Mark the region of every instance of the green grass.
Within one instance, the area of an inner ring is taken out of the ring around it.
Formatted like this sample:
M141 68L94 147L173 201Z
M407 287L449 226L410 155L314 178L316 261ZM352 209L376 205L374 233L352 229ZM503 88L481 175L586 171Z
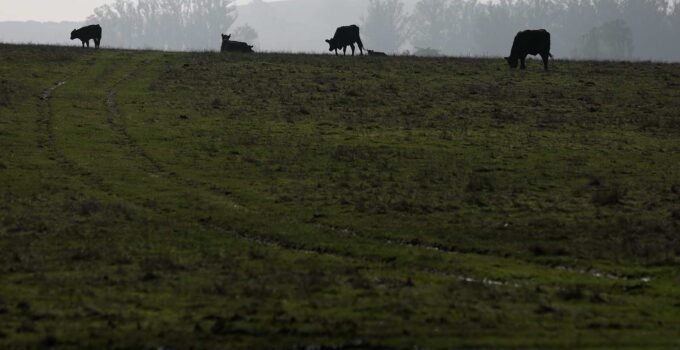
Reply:
M501 59L333 57L316 55L175 53L0 45L0 348L159 348L394 348L674 348L680 346L680 119L678 113L680 66L676 64L556 61L548 74L533 60L526 72L509 71Z

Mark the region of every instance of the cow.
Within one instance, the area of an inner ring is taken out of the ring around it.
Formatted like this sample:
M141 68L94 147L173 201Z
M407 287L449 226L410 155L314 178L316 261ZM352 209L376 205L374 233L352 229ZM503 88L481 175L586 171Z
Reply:
M383 52L375 51L371 50L367 50L369 56L387 56L387 54Z
M351 25L347 26L338 27L332 39L325 40L329 45L329 52L335 51L335 54L338 55L338 49L341 48L343 49L343 55L346 55L346 47L350 45L352 52L352 56L354 56L355 50L354 43L357 43L362 56L363 54L363 44L360 38L359 27L355 25Z
M86 45L89 49L89 41L94 39L95 47L99 49L102 36L102 29L100 25L96 24L83 27L79 29L74 29L71 33L70 40L81 39L83 49Z
M253 52L253 46L244 42L234 41L230 41L231 35L222 34L222 39L221 52Z
M551 40L550 37L550 33L543 29L537 30L527 30L518 32L514 39L510 56L504 58L512 69L516 68L518 64L518 59L520 62L520 69L526 69L525 59L527 55L540 55L543 61L545 71L549 70L548 65L549 57L553 57L550 51Z

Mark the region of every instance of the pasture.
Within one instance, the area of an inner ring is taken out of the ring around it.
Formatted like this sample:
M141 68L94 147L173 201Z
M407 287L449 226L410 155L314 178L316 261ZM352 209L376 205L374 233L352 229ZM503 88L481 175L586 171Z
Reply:
M543 72L540 61L529 60L527 72L509 71L504 59L385 57L339 57L323 55L181 53L0 45L0 348L185 348L372 349L528 348L678 348L680 342L680 64L552 61L551 72Z

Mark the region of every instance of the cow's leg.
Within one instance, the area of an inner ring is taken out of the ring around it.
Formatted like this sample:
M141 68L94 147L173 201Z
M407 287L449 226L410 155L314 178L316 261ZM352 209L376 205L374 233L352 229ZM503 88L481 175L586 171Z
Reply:
M524 70L525 68L526 70L526 54L525 56L521 56L520 59L520 69Z
M348 47L344 46L343 49L343 55L346 56L346 48Z
M336 56L338 56L338 51L336 47L335 52Z
M352 53L352 56L356 55L355 54L355 48L354 44L350 44L351 49Z
M541 53L540 55L543 61L544 65L544 70L547 71L549 70L549 65L548 67L549 59L549 54L547 54Z

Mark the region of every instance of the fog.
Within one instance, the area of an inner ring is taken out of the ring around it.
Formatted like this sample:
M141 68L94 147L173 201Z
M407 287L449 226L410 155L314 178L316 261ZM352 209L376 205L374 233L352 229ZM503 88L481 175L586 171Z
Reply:
M80 45L67 39L72 27L92 23L100 23L104 29L103 47L146 48L169 50L219 50L221 33L233 33L233 39L250 42L260 51L271 51L328 53L324 40L330 38L338 26L357 23L361 28L361 35L366 48L398 54L469 56L503 56L508 54L515 34L520 30L532 28L546 28L552 35L552 54L559 58L680 61L680 47L677 40L680 35L680 9L676 10L672 2L664 0L500 0L491 2L468 0L287 0L272 2L263 1L199 0L159 0L117 1L89 0L50 1L24 0L20 6L5 0L0 0L0 19L41 20L72 20L66 23L0 22L0 41ZM43 5L32 18L30 14L19 15L21 6L33 6L39 1ZM45 17L43 11L50 11L51 17ZM64 6L52 8L57 2Z

